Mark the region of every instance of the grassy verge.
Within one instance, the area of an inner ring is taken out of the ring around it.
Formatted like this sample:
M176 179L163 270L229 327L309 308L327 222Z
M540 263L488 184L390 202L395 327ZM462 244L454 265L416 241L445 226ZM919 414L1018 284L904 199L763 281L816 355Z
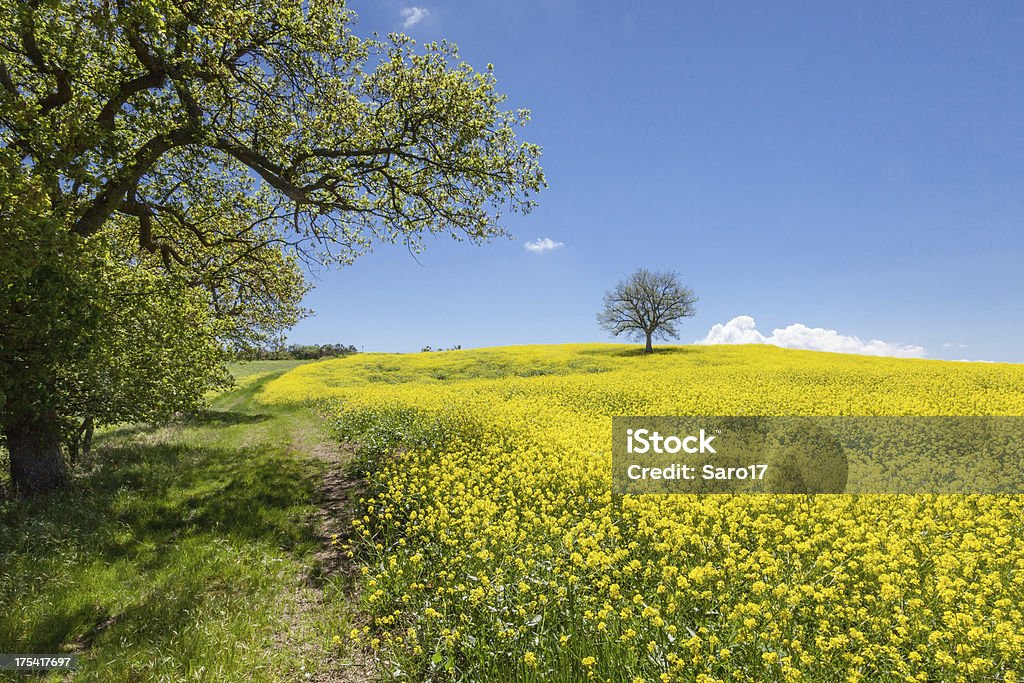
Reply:
M352 680L350 656L333 637L345 635L353 615L344 575L324 576L317 555L325 545L317 518L319 488L330 462L309 454L320 438L315 418L301 407L267 408L254 406L250 398L262 384L289 367L259 368L259 375L215 399L211 410L181 423L161 428L124 428L104 434L72 486L59 494L0 505L0 652L23 653L79 652L82 666L74 680L148 681L153 680Z
M242 361L231 364L230 369L236 381L241 386L257 379L281 374L286 371L310 362L306 360L256 360L254 361Z

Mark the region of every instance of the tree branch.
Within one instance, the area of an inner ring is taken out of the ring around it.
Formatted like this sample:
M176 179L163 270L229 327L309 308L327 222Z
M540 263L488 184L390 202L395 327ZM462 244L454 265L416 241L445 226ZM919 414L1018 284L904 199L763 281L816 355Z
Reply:
M115 94L105 104L97 117L97 122L100 127L106 130L113 130L115 117L117 113L130 97L139 92L160 87L166 81L166 74L159 69L136 77L122 83Z
M106 220L123 205L127 196L137 185L139 181L167 151L195 142L195 134L190 128L182 127L151 139L136 152L134 161L119 178L108 181L74 224L71 230L82 236L90 236L100 229Z
M54 77L56 81L56 90L40 98L37 104L40 108L42 115L65 104L71 100L73 93L70 82L70 75L66 69L50 66L36 43L33 15L38 3L32 2L28 4L29 11L21 13L21 28L20 37L25 54L39 71Z

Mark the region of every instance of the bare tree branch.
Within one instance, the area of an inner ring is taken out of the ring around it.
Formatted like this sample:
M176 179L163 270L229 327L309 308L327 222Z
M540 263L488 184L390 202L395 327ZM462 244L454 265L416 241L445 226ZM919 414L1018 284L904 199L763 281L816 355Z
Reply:
M652 272L645 269L639 269L604 295L604 306L597 317L599 325L615 336L623 334L645 340L647 353L652 351L652 338L678 338L677 321L695 315L696 295L682 284L677 274L670 272Z

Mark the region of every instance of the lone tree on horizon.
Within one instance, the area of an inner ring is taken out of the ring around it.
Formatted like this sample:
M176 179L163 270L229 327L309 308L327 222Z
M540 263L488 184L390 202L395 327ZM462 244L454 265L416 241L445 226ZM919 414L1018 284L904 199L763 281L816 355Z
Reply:
M674 272L653 272L641 267L625 280L618 283L615 288L605 293L603 307L598 316L598 323L615 337L625 333L628 337L646 340L645 353L653 353L652 339L678 339L677 322L683 319L695 315L695 304L698 300L693 291L683 285L678 274Z

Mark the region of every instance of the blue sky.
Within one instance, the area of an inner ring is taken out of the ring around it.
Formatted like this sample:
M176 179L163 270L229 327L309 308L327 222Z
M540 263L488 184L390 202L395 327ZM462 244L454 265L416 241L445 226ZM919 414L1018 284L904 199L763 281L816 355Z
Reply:
M603 292L637 267L676 270L700 297L697 316L684 323L681 341L711 340L765 340L785 345L854 350L859 348L900 355L1024 362L1024 47L1024 4L1018 2L698 3L546 1L356 0L359 34L404 30L420 42L446 38L458 44L466 61L482 67L490 61L510 107L529 107L534 119L521 136L544 147L543 163L550 185L533 214L506 222L515 237L478 247L438 238L416 261L401 247L381 247L345 269L320 273L306 303L318 313L292 330L290 341L351 343L368 351L412 351L431 346L610 341L594 322ZM545 237L562 246L537 253L524 245Z

